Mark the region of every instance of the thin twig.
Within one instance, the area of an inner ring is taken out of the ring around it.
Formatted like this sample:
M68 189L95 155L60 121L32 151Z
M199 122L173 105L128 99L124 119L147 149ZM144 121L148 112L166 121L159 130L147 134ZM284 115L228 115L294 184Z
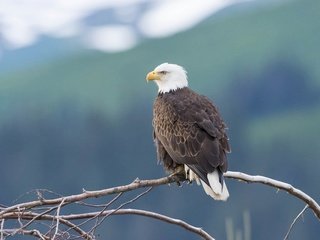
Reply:
M140 198L144 195L151 191L152 189L152 187L149 188L145 191L141 193L132 199L126 202L121 204L120 206L113 210L113 212L112 212L108 215L109 214L104 215L101 221L96 224L89 232L90 233L94 231L108 216L113 214L113 213L117 211L126 205L130 204L131 203L132 203ZM104 208L104 210L100 212L102 213L106 210Z
M3 237L4 233L3 235L4 223L5 219L3 219L1 220L0 231L0 240L1 240L5 239L3 238L4 236Z
M119 198L123 193L124 192L120 192L119 194L106 204L90 204L82 201L78 202L75 203L78 203L80 205L91 207L98 208L104 207L102 208L107 208L113 203L117 200L119 199Z
M80 227L87 223L88 222L94 219L97 219L99 216L99 214L95 215L97 216L94 216L91 218L86 219L85 221L77 225L74 226ZM111 203L116 201L123 193L119 193L116 197L111 200L111 202L107 203L109 204L104 205L104 209L101 211L99 212L103 212ZM67 231L68 231L72 229L68 229Z
M28 235L37 237L41 239L42 240L50 240L50 238L46 236L43 235L39 230L35 229L31 230L19 229L4 229L3 232L3 234L5 237L15 235L12 233L19 231L17 232L24 235Z
M156 219L172 224L179 226L202 237L203 239L208 240L214 240L214 238L201 228L193 226L179 219L172 218L158 213L143 210L135 209L110 209L112 210L107 210L103 212L94 212L78 214L60 215L60 222L70 227L78 232L79 227L71 222L73 220L85 219L92 218L98 215L102 216L119 215L139 215ZM51 220L56 219L56 216L52 215L43 215L38 218L38 220ZM23 214L20 218L27 219L32 219L35 214L29 212ZM79 235L88 239L93 240L93 238L87 233L80 229Z
M23 230L24 229L25 229L35 221L41 217L43 215L50 213L52 210L57 208L58 207L53 207L39 214L35 214L35 216L28 222L24 225L23 226L19 226L21 227L15 231L17 232L13 232L9 234L11 235L12 235L12 236L18 232ZM23 220L23 217L22 217L24 213L22 212L18 209L18 211L14 213L17 214L17 218L19 221L20 222L21 217Z
M94 237L90 235L90 234L83 230L75 224L70 221L67 220L62 217L60 217L60 222L69 227L70 231L72 229L77 232L77 233L81 235L80 236L85 238L87 240L94 240ZM68 232L67 230L66 232Z
M300 216L305 212L308 207L309 209L309 207L307 204L302 210L295 218L291 224L285 236L284 240L285 240L289 239L289 235L294 225Z
M56 223L55 232L52 239L56 239L54 238L57 236L59 229L59 225L60 219L59 215L60 217L60 211L62 206L64 202L64 198L59 205L57 209L56 218Z
M24 212L21 216L20 214L21 219L30 220L34 221L35 220L49 220L47 221L57 220L57 217L53 215L46 214L40 213L42 214L38 214L28 211L30 212ZM86 232L80 228L75 224L74 224L67 219L65 219L62 215L59 217L59 221L63 224L69 227L69 230L73 229L75 231L79 234L86 239L91 240L95 239L92 237ZM15 212L10 212L12 213L8 213L7 212L3 219L16 219L19 213ZM13 233L25 232L24 231L24 229L16 229L13 231L9 231L12 232L8 235L13 235Z
M49 239L46 237L42 234L41 234L39 230L35 229L29 231L30 233L30 235L34 235L39 237L40 238L42 239L40 240L45 240ZM24 234L26 234L28 231L29 230L24 230Z
M122 192L120 193L108 203L104 206L102 211L106 210L110 205L120 198L120 195L121 197L123 193ZM99 225L99 215L96 219L96 223L95 226ZM95 228L94 228L90 230L89 233L90 235L91 231L93 236L94 234Z
M191 232L195 233L199 235L204 239L209 240L213 240L215 239L211 236L201 228L193 226L179 219L172 218L161 214L144 210L136 209L118 209L116 212L114 208L113 210L107 210L100 214L103 215L124 215L128 214L133 215L140 215L142 216L149 217L162 221L182 227ZM70 220L83 219L91 217L96 215L97 213L98 212L93 213L89 212L91 213L65 215L61 216L64 219Z
M20 225L20 228L22 228L23 224L20 217L18 217L18 221ZM18 207L18 212L21 213L22 213L19 209Z

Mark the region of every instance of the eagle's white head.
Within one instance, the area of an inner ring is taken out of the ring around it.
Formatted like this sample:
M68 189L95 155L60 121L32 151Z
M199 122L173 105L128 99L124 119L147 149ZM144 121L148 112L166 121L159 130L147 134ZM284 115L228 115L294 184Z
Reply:
M149 81L154 80L158 86L159 92L160 93L164 93L176 90L181 88L188 87L187 73L184 68L178 65L174 64L167 63L163 63L158 66L152 71L148 73L146 78L148 82Z

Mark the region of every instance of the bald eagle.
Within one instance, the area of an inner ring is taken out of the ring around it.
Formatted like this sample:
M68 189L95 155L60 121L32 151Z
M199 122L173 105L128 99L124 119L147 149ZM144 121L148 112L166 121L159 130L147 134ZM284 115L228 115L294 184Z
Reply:
M157 152L158 161L162 163L167 171L171 173L183 173L188 181L195 181L199 184L201 183L206 193L215 199L225 201L230 196L224 180L223 173L227 171L227 160L226 153L230 152L230 148L226 131L226 126L221 118L217 109L207 97L200 95L188 88L188 81L186 72L183 67L175 64L163 63L147 74L146 81L154 81L158 87L158 94L154 102L153 115L153 134Z

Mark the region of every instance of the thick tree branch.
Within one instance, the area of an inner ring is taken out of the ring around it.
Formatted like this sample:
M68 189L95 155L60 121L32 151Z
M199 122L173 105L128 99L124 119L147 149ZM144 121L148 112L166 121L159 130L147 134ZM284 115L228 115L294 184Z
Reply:
M55 205L60 204L63 200L65 204L75 202L81 201L90 198L95 198L118 193L131 191L140 188L155 186L163 185L174 182L179 181L175 175L171 175L166 177L150 180L141 180L137 179L130 184L101 190L93 191L88 191L84 190L84 192L80 194L73 195L62 197L51 199L42 199L34 201L17 204L6 208L3 208L0 212L0 220L4 214L11 211L15 211L19 209L21 211L27 210L32 208L47 205Z
M18 204L10 207L4 208L0 211L0 220L6 212L13 211L19 209L22 211L35 207L46 205L55 205L60 204L64 199L64 203L68 203L80 201L84 200L88 198L95 198L117 193L131 191L140 188L163 185L179 181L176 176L172 175L169 176L152 180L136 180L130 184L106 189L95 191L85 191L80 194L57 198L51 199L43 199L35 201ZM250 175L240 172L229 171L223 175L227 178L231 178L244 181L250 183L260 183L274 187L278 189L281 189L298 198L305 202L313 211L320 220L320 207L318 203L312 198L309 195L287 183L275 180L271 178L266 177L257 175L256 176Z
M211 236L200 228L195 227L181 220L172 218L153 212L135 209L120 209L126 204L131 203L150 190L146 191L129 201L112 210L106 209L119 198L122 193L138 189L163 185L186 180L175 175L171 175L163 178L148 180L141 180L137 179L129 184L96 191L84 191L79 194L48 199L44 198L42 195L37 200L13 205L8 207L1 205L0 212L0 240L6 236L18 233L33 235L43 239L47 239L53 236L61 236L61 234L69 234L69 231L73 229L80 237L87 239L94 239L93 233L96 228L104 219L110 215L133 214L154 218L168 223L177 225L197 234L205 239L214 239ZM303 201L314 213L320 220L320 206L315 200L305 193L289 184L266 177L262 176L254 176L239 172L234 172L230 171L223 175L227 178L235 179L249 183L261 183L287 192L293 196ZM72 203L88 207L101 208L100 211L82 214L64 215L60 215L60 210L65 206ZM31 224L42 220L49 220L55 223L45 235L38 230L30 230ZM92 199L113 194L120 194L109 203L101 205L83 203L83 200L90 198ZM4 229L4 220L17 219L21 226L11 229ZM96 220L96 224L87 232L79 227L94 219ZM69 227L67 231L60 231L59 224L65 225ZM75 224L72 221L81 219L85 221L81 223ZM56 209L56 214L50 213ZM22 220L28 222L22 225ZM290 232L293 225L289 229ZM99 220L100 216L103 219Z
M320 221L320 207L318 203L312 198L307 194L300 190L287 183L275 180L274 179L258 175L254 176L239 172L228 171L228 172L224 174L225 177L240 180L249 183L260 183L279 189L283 190L295 197L298 198L307 204L317 217Z

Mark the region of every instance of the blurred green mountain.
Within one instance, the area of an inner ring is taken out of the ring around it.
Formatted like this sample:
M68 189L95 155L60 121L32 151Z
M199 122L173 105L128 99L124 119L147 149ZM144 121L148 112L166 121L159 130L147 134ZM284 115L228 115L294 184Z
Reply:
M146 73L162 62L171 62L183 65L189 71L190 87L211 97L219 107L228 125L233 152L230 156L230 169L265 175L289 182L303 189L312 196L318 196L320 142L318 138L320 131L318 125L320 118L320 23L319 18L320 2L316 0L297 1L266 5L262 8L250 8L250 3L235 6L209 18L197 27L169 38L144 41L139 47L123 53L107 54L91 51L81 52L49 62L45 62L20 71L0 74L0 139L2 166L0 187L7 189L7 196L0 196L1 201L7 201L33 188L48 188L64 194L77 192L84 188L97 188L126 183L137 177L150 178L163 175L161 166L156 166L154 148L151 137L152 100L156 94L156 87L144 81ZM142 207L148 207L188 221L211 231L217 239L224 239L225 218L232 217L237 225L241 224L239 218L244 210L249 210L252 217L253 239L278 239L284 236L291 222L304 206L284 194L277 194L260 186L249 187L229 181L231 198L224 206L207 198L200 188L186 186L181 190L174 187L159 190L161 194L153 193L155 197L140 203ZM319 233L319 225L312 214L306 214L304 223L298 224L291 239L316 239ZM136 223L137 230L129 228L126 233L119 231L110 237L126 239L134 232L137 239L145 229L145 223ZM149 230L142 235L142 239L167 238L158 230L151 226ZM189 235L177 234L175 239L192 239ZM115 229L119 227L116 221L110 223ZM187 194L193 194L189 201L185 201ZM185 209L194 209L196 204L197 212L190 212ZM18 180L12 180L12 172Z
M21 97L28 99L27 103L38 106L40 98L42 104L51 103L58 104L63 99L73 100L100 107L109 114L115 114L128 104L127 97L135 97L143 88L144 95L152 96L152 92L143 83L145 73L160 63L166 61L179 63L184 66L190 71L191 86L217 98L224 94L225 88L229 87L237 76L248 74L255 76L265 69L267 65L279 60L288 62L299 66L310 75L310 84L317 88L320 83L320 74L318 52L320 37L318 15L320 4L316 1L290 1L285 4L267 7L262 10L231 15L222 13L209 19L192 30L182 33L170 38L148 41L128 52L117 54L105 54L89 51L54 61L44 63L16 73L1 75L1 92L8 100L21 92Z

